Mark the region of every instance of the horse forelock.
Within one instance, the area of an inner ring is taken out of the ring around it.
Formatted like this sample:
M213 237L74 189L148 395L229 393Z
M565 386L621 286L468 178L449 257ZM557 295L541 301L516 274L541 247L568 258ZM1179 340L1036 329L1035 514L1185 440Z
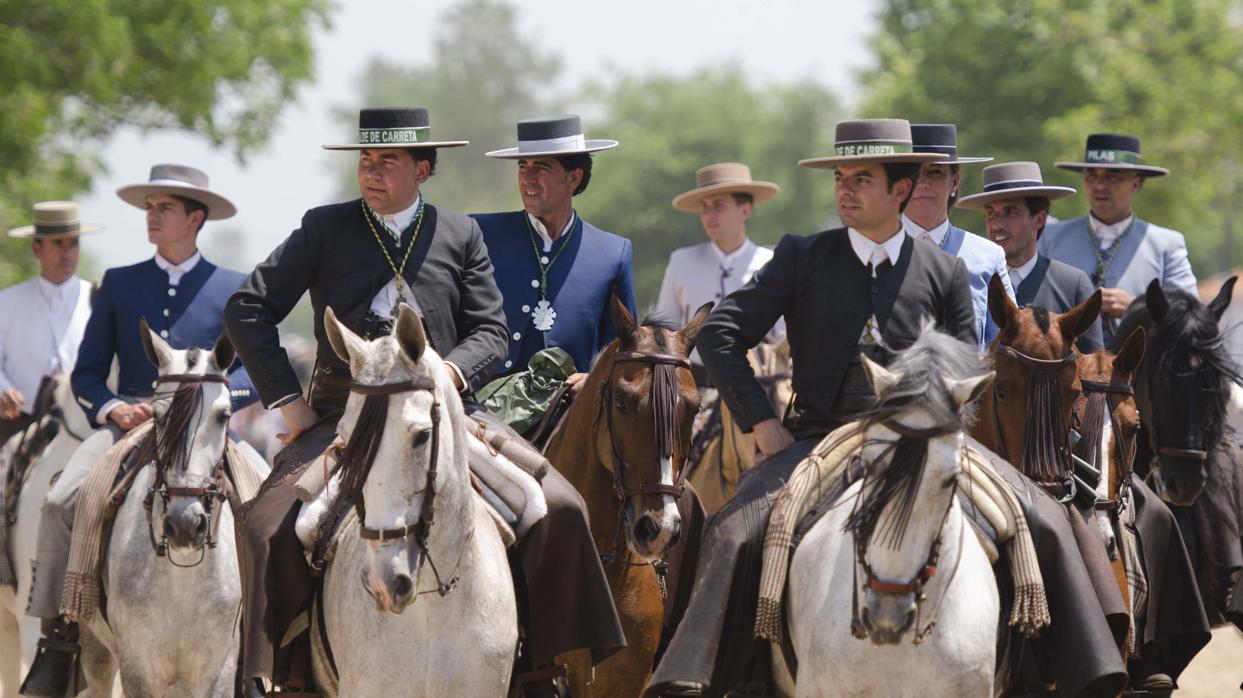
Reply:
M948 388L948 382L968 379L982 375L989 370L989 358L980 355L976 348L926 325L917 340L907 349L896 352L887 369L898 377L897 383L888 389L863 416L865 422L874 423L894 418L913 409L922 409L928 414L935 427L970 422L974 405L957 406Z

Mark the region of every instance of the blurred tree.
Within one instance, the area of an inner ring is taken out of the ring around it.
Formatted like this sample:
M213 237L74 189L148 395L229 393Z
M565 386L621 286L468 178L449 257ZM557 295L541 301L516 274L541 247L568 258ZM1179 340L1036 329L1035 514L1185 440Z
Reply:
M1243 36L1238 3L1227 0L1186 0L1171 3L1140 0L1027 0L999 3L984 0L887 0L882 4L880 30L874 40L877 67L863 75L867 113L900 116L916 121L956 122L962 153L1038 161L1048 181L1082 188L1079 175L1054 168L1055 160L1081 160L1087 133L1105 131L1132 133L1142 138L1145 161L1171 168L1171 176L1147 181L1135 204L1139 215L1186 234L1194 267L1201 278L1236 263L1231 224L1239 212L1243 175L1238 164L1243 142ZM1089 206L1081 195L1055 204L1053 214L1066 218L1085 214ZM967 167L963 191L979 191L981 167ZM981 216L959 211L954 218L972 229L983 233Z
M685 76L625 76L587 89L586 96L590 112L604 115L589 122L589 137L617 138L622 146L596 156L591 185L574 203L584 217L602 228L630 238L634 245L635 278L640 304L654 303L669 255L676 248L701 242L705 239L698 217L672 209L672 197L694 187L694 173L699 167L716 162L738 161L748 164L754 178L779 183L782 192L772 201L756 207L747 234L759 244L773 244L784 234L808 234L824 228L834 216L831 173L798 167L797 160L831 152L833 126L839 115L838 102L824 87L810 83L756 86L745 79L739 65L705 67Z
M26 222L33 201L70 197L86 189L101 165L89 155L92 146L121 126L189 129L232 149L240 158L267 139L282 107L313 74L312 27L327 20L329 0L182 0L174 3L145 0L0 0L0 80L5 92L0 121L0 229ZM6 240L0 250L0 287L33 273L34 263L24 244Z
M424 106L429 108L433 139L469 139L469 146L440 150L436 174L423 186L431 202L465 213L518 209L519 205L514 163L484 158L484 152L511 146L516 140L515 121L554 112L558 101L556 93L561 68L559 57L542 52L538 38L524 36L519 32L517 11L508 3L497 0L467 0L444 13L438 20L432 60L426 65L406 66L375 60L363 74L357 104L337 109L343 134L356 134L359 106ZM346 199L359 197L354 158L342 165L341 196Z

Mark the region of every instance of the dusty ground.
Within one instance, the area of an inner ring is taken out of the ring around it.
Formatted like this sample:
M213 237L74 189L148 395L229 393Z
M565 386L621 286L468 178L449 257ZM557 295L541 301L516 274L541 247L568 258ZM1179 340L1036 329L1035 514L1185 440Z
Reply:
M1179 680L1180 690L1174 693L1174 698L1228 698L1232 696L1243 696L1238 687L1243 680L1243 635L1231 625L1214 630L1212 641L1195 658Z

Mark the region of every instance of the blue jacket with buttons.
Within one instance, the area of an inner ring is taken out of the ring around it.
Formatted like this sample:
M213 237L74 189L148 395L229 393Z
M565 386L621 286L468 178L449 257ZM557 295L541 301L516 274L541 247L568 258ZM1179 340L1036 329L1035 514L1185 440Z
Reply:
M538 244L542 255L551 260L560 251L548 272L547 295L556 314L553 326L547 333L536 330L531 312L540 299L539 283L540 269L525 211L471 215L480 225L494 269L494 277L503 297L505 314L510 335L507 355L502 374L526 369L529 359L541 349L555 346L564 349L572 358L578 371L587 371L594 356L615 337L609 305L610 293L615 292L633 315L636 305L632 266L632 245L628 239L601 230L577 217L570 232L556 240L549 251L543 253L541 240Z
M150 327L176 349L211 348L222 332L222 313L227 300L245 278L242 273L217 267L203 258L181 278L177 286L170 285L168 274L151 259L141 263L107 270L97 291L71 380L73 392L92 424L97 423L98 410L118 395L133 398L153 395L157 371L143 351L140 334L140 319L145 317ZM257 397L246 371L237 363L229 374L233 410L237 410L256 401ZM119 370L117 395L106 384L115 355Z

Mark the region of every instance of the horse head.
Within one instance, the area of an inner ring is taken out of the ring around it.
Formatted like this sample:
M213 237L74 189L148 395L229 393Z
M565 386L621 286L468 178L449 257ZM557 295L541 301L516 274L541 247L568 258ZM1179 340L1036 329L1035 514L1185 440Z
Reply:
M1156 492L1171 505L1191 505L1204 489L1209 476L1208 460L1212 451L1224 439L1228 402L1233 387L1243 381L1227 350L1218 325L1230 303L1236 277L1230 277L1207 306L1189 292L1163 289L1157 279L1150 284L1144 297L1136 302L1123 320L1121 327L1144 326L1150 335L1149 357L1136 378L1135 388L1140 409L1145 414L1144 427L1148 446L1154 455L1151 470L1152 483Z
M1116 354L1104 350L1078 356L1078 372L1082 389L1074 404L1075 426L1082 438L1073 448L1076 455L1099 473L1101 485L1096 488L1098 499L1107 499L1117 502L1134 464L1135 443L1140 427L1140 417L1133 389L1133 382L1145 352L1147 343L1146 332L1138 326L1126 339Z
M324 313L324 328L335 353L351 367L351 391L337 431L345 444L340 456L341 496L354 505L358 515L361 535L367 542L367 555L361 572L363 585L381 609L398 615L419 596L420 574L427 559L436 577L435 589L446 594L453 580L440 578L440 574L454 574L473 527L460 523L470 510L467 449L463 407L442 359L429 346L421 320L412 308L402 304L392 335L367 342L339 322L330 307Z
M686 326L678 330L655 322L639 324L616 296L611 299L612 318L618 339L600 353L587 380L589 386L598 386L595 446L599 460L610 476L619 503L618 524L632 553L648 563L659 559L679 540L682 521L676 501L683 491L681 472L690 447L691 426L699 406L699 397L688 359L699 331L713 304L701 306Z
M863 444L859 458L863 466L862 487L846 526L854 540L856 561L866 574L865 592L859 612L857 634L866 634L874 644L897 644L916 621L925 583L935 574L943 527L948 518L962 470L961 457L965 447L963 431L971 416L972 404L995 377L982 363L975 348L934 330L927 322L918 340L908 349L898 352L887 369L863 357L867 376L877 396L874 405L862 416Z
M1074 342L1088 331L1099 316L1102 295L1098 291L1081 304L1059 315L1038 307L1018 308L1005 292L999 277L994 275L989 288L989 313L1000 329L991 346L996 377L993 389L984 401L985 416L975 433L981 442L988 445L1027 475L1040 483L1064 483L1070 475L1069 432L1073 402L1080 389Z
M231 405L226 372L236 356L227 336L221 335L210 352L195 348L176 350L150 329L144 317L140 323L141 341L147 358L157 369L158 373L153 411L153 432L148 445L156 470L153 494L160 494L162 512L156 521L151 521L153 539L157 530L162 535L156 551L163 553L165 546L182 551L202 551L213 544L214 507L223 505L224 496L221 487Z

